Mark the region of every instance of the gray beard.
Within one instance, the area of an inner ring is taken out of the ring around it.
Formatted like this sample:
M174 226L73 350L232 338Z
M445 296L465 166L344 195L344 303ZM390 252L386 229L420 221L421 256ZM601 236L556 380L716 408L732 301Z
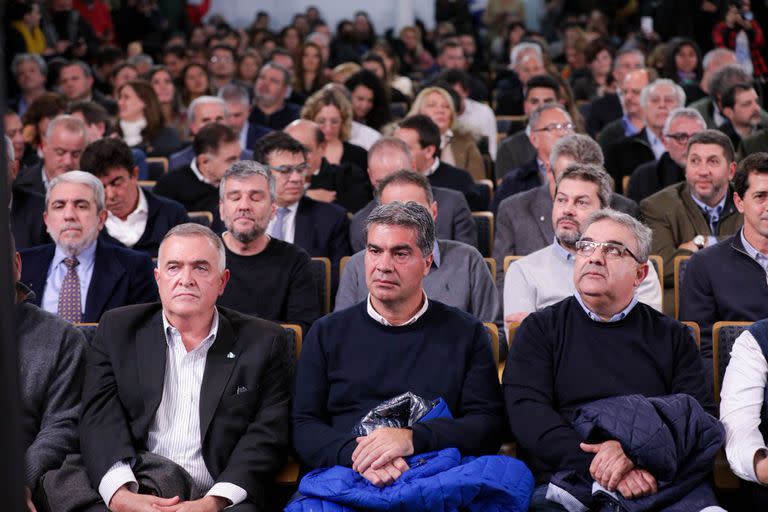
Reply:
M261 236L266 232L266 228L255 227L250 230L244 231L236 231L232 229L228 229L229 233L236 239L240 242L244 244L248 244L253 242Z

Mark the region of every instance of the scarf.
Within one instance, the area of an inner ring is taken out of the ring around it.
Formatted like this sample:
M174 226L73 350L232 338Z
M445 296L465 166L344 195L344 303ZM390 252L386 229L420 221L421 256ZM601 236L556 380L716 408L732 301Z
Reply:
M39 27L34 27L31 32L29 28L22 20L17 20L12 23L12 26L20 33L24 40L28 53L37 54L43 54L47 46L45 38L42 31Z
M136 121L128 121L120 120L120 126L124 142L130 147L138 146L142 141L142 131L147 125L146 119L142 118Z

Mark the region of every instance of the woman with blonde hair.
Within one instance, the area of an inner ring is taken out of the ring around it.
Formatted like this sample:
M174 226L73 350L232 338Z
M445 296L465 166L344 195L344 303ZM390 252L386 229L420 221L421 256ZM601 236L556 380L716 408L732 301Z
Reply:
M324 157L331 164L350 163L363 170L367 170L367 152L359 146L349 143L352 128L353 112L350 100L340 91L333 87L327 86L308 98L301 111L301 118L317 123L324 135L326 144Z
M408 115L421 114L426 115L432 119L440 130L441 136L440 159L449 164L468 171L473 178L477 180L486 178L486 172L483 160L474 138L469 132L457 126L457 111L454 100L449 92L441 87L427 87L418 94Z

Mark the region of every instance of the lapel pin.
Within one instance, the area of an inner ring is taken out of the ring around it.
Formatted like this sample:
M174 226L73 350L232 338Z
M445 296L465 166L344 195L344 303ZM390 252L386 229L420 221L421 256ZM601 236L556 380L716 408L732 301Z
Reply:
M226 355L226 358L230 359L234 359L236 357L234 353L230 352Z

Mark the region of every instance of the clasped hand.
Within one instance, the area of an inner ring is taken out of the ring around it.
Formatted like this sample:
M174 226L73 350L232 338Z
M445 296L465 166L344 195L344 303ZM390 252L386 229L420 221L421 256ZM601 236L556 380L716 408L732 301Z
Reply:
M648 471L636 468L631 460L625 455L619 441L610 440L602 443L594 444L581 443L580 446L583 451L596 454L590 466L590 475L598 483L610 491L618 490L625 498L631 499L646 496L657 492L657 483L654 477Z
M414 453L412 437L412 431L407 429L383 427L378 429L366 436L356 438L358 444L352 455L352 469L358 472L373 484L377 486L385 486L389 485L399 478L409 468L404 458Z

